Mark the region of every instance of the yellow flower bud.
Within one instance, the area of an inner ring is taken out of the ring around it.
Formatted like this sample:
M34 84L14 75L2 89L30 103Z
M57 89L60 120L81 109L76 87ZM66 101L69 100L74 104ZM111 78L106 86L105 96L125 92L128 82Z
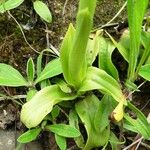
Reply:
M123 117L124 113L124 109L123 104L124 106L124 101L120 101L116 108L114 110L111 115L112 120L116 121L117 122L121 121Z

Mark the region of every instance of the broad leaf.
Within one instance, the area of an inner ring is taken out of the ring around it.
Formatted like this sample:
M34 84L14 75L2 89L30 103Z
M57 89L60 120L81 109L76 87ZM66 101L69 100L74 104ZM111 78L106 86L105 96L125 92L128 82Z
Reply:
M113 50L114 52L115 47L109 40L105 39L102 37L101 36L99 42L100 42L99 57L99 68L104 70L110 75L114 78L119 81L119 77L118 72L116 68L112 62L111 58L112 54Z
M55 133L55 138L56 142L60 149L61 150L66 150L67 148L66 138L58 135L56 134Z
M97 115L97 111L99 107L100 103L99 99L94 95L92 95L85 98L85 99L80 101L77 103L76 103L75 107L78 114L85 127L88 136L87 141L85 147L82 149L87 150L97 147L104 146L108 141L110 133L110 131L109 127L106 127L102 132L99 130L99 126L95 126L93 119L94 121L95 119L95 117L100 117L98 116Z
M28 83L24 78L17 70L10 66L6 64L0 63L0 85L3 86L19 87L20 86L28 86Z
M41 73L39 75L35 82L36 84L41 81L47 79L58 75L62 73L62 69L60 61L60 59L55 59L51 61L45 66L45 67Z
M69 125L63 124L55 124L53 125L47 125L45 128L51 131L52 132L53 132L58 135L64 137L66 137L71 138L80 136L80 134L79 130L78 130L75 128Z
M149 81L150 81L150 64L145 64L147 65L142 66L139 72L139 75L145 79Z
M52 21L52 16L50 11L47 5L41 1L37 0L33 3L34 9L39 16L44 20L49 23L53 22Z
M0 4L0 12L3 13L6 11L13 9L17 7L21 4L22 4L24 0L7 0L6 2L2 2L2 4Z
M141 35L141 29L142 23L146 9L148 5L149 0L127 0L127 2L128 18L130 33L130 46L129 61L128 76L129 80L134 81L136 65L137 65L137 61L139 54L140 39Z
M35 129L31 129L21 135L17 140L18 142L23 143L27 143L32 141L35 140L40 133L42 129L40 128L33 128Z
M34 80L35 70L35 66L32 58L30 58L27 63L27 67L26 71L27 75L29 81L33 81Z
M95 67L89 67L87 71L87 75L81 86L79 90L79 92L86 91L95 90L93 89L98 89L107 94L111 95L116 101L121 102L119 101L124 101L124 104L126 104L126 100L124 95L123 94L120 86L118 82L104 71L104 70L99 69Z
M37 126L43 119L46 115L52 111L54 105L62 101L67 100L71 100L76 98L76 96L71 94L67 94L61 91L59 87L56 85L52 85L54 86L51 86L44 88L40 91L29 101L23 105L21 112L21 121L29 128L31 128Z

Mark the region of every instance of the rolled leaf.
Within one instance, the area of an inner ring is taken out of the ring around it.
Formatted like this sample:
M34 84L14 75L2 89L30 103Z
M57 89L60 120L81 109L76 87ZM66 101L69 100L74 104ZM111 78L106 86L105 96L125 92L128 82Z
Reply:
M52 85L54 86L51 86L44 88L40 91L29 101L23 105L21 112L21 120L26 126L26 127L30 128L35 127L39 124L40 124L43 119L46 115L52 111L54 105L62 101L66 100L70 100L75 99L76 96L71 94L67 94L61 91L59 87L56 85Z
M86 50L88 39L89 34L91 29L92 23L89 10L87 8L79 12L77 18L77 25L74 39L72 47L70 51L69 60L69 68L70 75L72 79L72 84L76 87L78 88L80 85L85 76L87 68L86 55Z
M28 86L28 83L20 73L15 69L9 65L1 63L0 64L0 85L3 86L19 87L20 86Z

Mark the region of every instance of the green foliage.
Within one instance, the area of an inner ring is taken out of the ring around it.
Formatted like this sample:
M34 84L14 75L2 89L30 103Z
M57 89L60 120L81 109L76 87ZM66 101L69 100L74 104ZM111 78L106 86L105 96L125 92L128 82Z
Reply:
M103 128L99 129L100 127L100 122L98 114L102 115L101 109L98 107L102 107L99 105L101 105L99 100L95 95L91 95L76 104L76 110L82 122L83 122L87 132L88 138L85 147L82 149L86 150L93 149L91 148L103 146L108 142L110 132L109 125L107 123L108 120L106 119L104 119L104 125L101 124L102 127L103 125ZM105 118L109 118L108 117L107 115L103 117L105 117ZM100 140L97 140L98 139Z
M26 71L28 80L29 81L33 82L35 74L35 66L32 58L30 58L27 63L27 67Z
M66 138L63 137L59 135L55 134L55 138L56 142L60 149L61 150L66 150L67 147Z
M79 92L88 91L96 89L98 89L107 94L111 95L116 101L121 102L119 101L124 101L125 104L125 98L123 94L122 93L120 86L116 80L109 75L103 70L99 69L95 67L89 67L87 71L87 75L81 86L79 90Z
M113 50L114 52L115 47L110 41L102 37L101 37L99 42L100 46L99 53L99 68L104 70L115 79L119 81L119 77L118 72L116 68L113 64L111 58Z
M9 86L14 87L23 86L27 86L28 84L28 82L26 80L17 70L10 66L2 63L0 63L0 85L3 86Z
M139 55L140 39L141 33L141 29L142 23L146 9L148 5L148 0L128 0L127 6L128 14L128 19L130 31L130 44L129 63L128 76L129 80L134 81L135 79L135 73L137 62L138 57Z
M76 96L72 94L67 94L61 91L59 87L56 85L51 85L53 86L46 87L44 88L40 91L29 101L23 105L21 113L21 119L24 124L29 128L35 127L43 120L46 115L52 111L54 105L62 101L67 100L71 100L76 98Z
M38 75L37 79L35 80L35 84L37 84L37 83L49 78L56 76L62 73L61 62L60 64L60 59L57 58L53 60L48 63L45 67Z
M0 13L4 13L6 11L13 9L17 7L25 1L23 0L7 0L1 3L0 4Z
M134 112L137 114L137 119L134 119L130 117L130 116L126 114L124 117L125 117L126 121L124 124L124 128L125 128L134 132L136 132L142 135L145 139L149 139L150 137L150 127L149 123L143 113L132 104L130 103L128 103L128 107Z
M34 9L39 16L45 21L49 23L53 22L52 21L52 16L50 11L47 5L43 2L39 0L35 0L37 1L33 2L33 5ZM0 2L0 13L3 13L12 9L16 8L24 2L24 0L2 0L2 2Z
M139 72L139 75L145 79L149 81L150 81L150 64L145 64L147 65L142 66Z
M58 135L64 137L70 137L71 138L80 136L80 132L75 128L69 125L61 124L55 124L51 125L47 125L45 128Z
M35 129L31 129L21 135L17 140L18 142L23 143L27 143L31 141L35 140L40 133L42 129L40 128L33 128Z
M44 52L51 52L47 49L42 51L38 57L36 66L36 69L32 58L28 59L26 72L28 81L15 69L8 65L0 63L0 85L3 86L14 86L12 87L24 86L28 87L26 103L22 106L21 115L21 120L29 130L20 136L18 140L21 143L26 143L36 139L42 130L47 130L54 133L56 142L60 149L63 150L67 149L67 138L74 138L75 141L78 147L84 150L89 150L93 148L100 147L106 148L109 142L113 150L116 150L118 145L124 143L119 141L110 126L110 122L109 118L120 127L118 122L122 120L123 128L140 134L146 139L150 139L150 129L149 124L144 114L133 105L126 100L127 98L123 93L119 78L119 73L112 61L112 53L116 47L129 65L127 78L125 84L129 91L138 89L134 82L137 78L138 74L150 82L150 64L145 64L148 62L150 51L150 34L146 32L141 32L141 27L145 11L148 4L148 0L128 0L128 15L130 31L125 31L117 43L110 34L106 32L110 39L102 37L103 31L99 30L94 33L90 34L93 23L93 18L96 5L96 0L80 0L75 28L71 23L61 45L59 58L55 58L43 66L43 62L42 60ZM41 1L36 0L33 4L35 10L42 19L50 23L52 19L51 14L47 6ZM126 106L137 115L137 119L134 119L124 112ZM61 123L65 120L57 122L59 115L62 115L61 111L66 115L68 124ZM87 139L83 137L82 130L80 127L81 122L84 126L87 135ZM100 93L105 95L101 100L98 96ZM61 74L62 72L64 79L60 76L56 78L53 77ZM94 94L93 90L97 90L98 94ZM99 65L94 67L95 61ZM36 87L40 88L40 91L37 91ZM63 107L67 108L67 111L63 110ZM5 5L0 4L0 8ZM15 7L19 5L18 1ZM98 55L98 62L96 59ZM68 108L69 110L69 117L68 114Z
M52 21L52 16L50 11L46 4L41 1L37 0L33 3L34 9L39 16L45 21L49 23L53 22Z

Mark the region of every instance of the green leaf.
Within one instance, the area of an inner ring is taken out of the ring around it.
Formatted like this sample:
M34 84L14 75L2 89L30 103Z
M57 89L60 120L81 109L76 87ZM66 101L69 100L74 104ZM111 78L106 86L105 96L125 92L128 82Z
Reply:
M73 127L77 128L79 131L79 118L76 111L73 109L72 109L69 114L69 124ZM85 147L84 140L82 133L79 137L74 138L75 142L80 149L83 149L84 145Z
M132 91L132 90L136 91L140 91L138 88L138 86L136 84L129 80L126 80L125 85L126 86L128 90Z
M67 148L66 138L63 137L56 134L55 133L55 138L56 142L60 149L61 150L66 150Z
M28 101L32 99L33 97L37 92L37 90L35 89L31 89L27 92L27 96L26 101Z
M102 37L101 36L99 41L100 43L99 59L99 68L104 70L115 79L118 81L119 81L119 77L118 72L116 68L112 62L111 58L112 54L113 50L114 52L115 47L110 41Z
M125 48L123 49L125 49L128 56L127 56L129 60L130 45L130 33L128 29L126 30L125 30L121 36L121 37L118 43L119 44Z
M9 65L1 63L0 64L0 85L3 86L19 87L20 86L28 86L28 83L20 73L15 69Z
M75 128L69 125L63 124L55 124L53 125L46 125L48 126L44 127L52 132L54 132L54 133L63 137L66 137L71 138L80 136L80 134L79 130L78 130Z
M150 138L150 134L149 133L150 129L147 128L143 122L138 119L133 119L128 115L125 114L124 117L128 122L129 125L128 126L124 126L124 128L125 128L132 131L136 131L137 129L137 133L141 134L145 139L149 139Z
M145 64L147 65L142 66L139 72L139 75L145 79L149 81L150 81L150 64Z
M97 111L99 107L100 103L99 99L94 95L91 95L82 100L77 103L76 102L75 108L80 118L84 125L88 136L85 147L82 149L87 150L88 150L93 148L103 146L108 142L109 138L110 131L109 127L106 127L102 133L99 129L99 126L95 126L94 122L95 118L100 116L97 116Z
M33 81L34 80L35 70L35 66L32 58L29 58L28 62L27 63L27 70L26 68L27 76L29 81Z
M141 33L141 29L142 23L146 9L148 5L149 0L128 0L127 3L128 18L130 33L130 47L129 60L128 77L129 80L134 81L136 65L137 65L137 61L139 54L140 41Z
M61 91L59 87L57 85L53 85L42 89L41 91L37 92L37 94L29 101L23 105L21 112L21 120L26 126L26 127L30 128L35 127L39 124L40 124L42 120L43 120L46 115L52 111L54 105L62 101L68 100L72 100L76 98L76 95L71 94L67 94Z
M3 13L6 11L13 9L17 7L25 1L23 0L7 0L7 1L2 3L1 5L0 3L0 12Z
M125 143L125 141L121 142L119 140L113 132L111 132L109 141L111 145L112 150L117 150L119 145Z
M43 70L39 75L35 82L36 84L41 81L47 79L58 75L62 73L62 69L60 61L60 59L56 58L58 59L55 59L51 61L47 64Z
M129 62L129 53L127 49L121 44L123 43L120 43L116 42L114 38L107 32L106 31L107 34L110 38L113 43L117 48L120 53L127 62Z
M75 34L74 38L70 52L69 58L69 71L72 81L72 85L76 87L77 88L79 87L82 81L86 74L87 67L86 56L86 49L88 41L88 36L89 36L92 24L89 10L87 8L78 12L77 19L77 25Z
M95 128L97 127L99 131L100 129L101 133L109 124L109 119L108 121L109 116L113 110L111 104L112 97L108 95L104 95L100 102L99 101L99 105L96 114L95 112L95 117L94 122Z
M87 54L88 66L91 66L95 60L97 55L98 55L100 48L100 41L99 43L100 37L99 37L101 33L102 35L102 31L100 30L98 30L94 36L93 39L89 39L88 41L87 48ZM93 36L92 33L91 35Z
M61 79L55 78L57 79L52 80L54 81L55 80L54 84L55 83L58 84L58 85L63 92L67 93L71 93L72 91L68 84L63 80Z
M63 74L64 77L67 83L71 85L72 81L71 83L71 77L68 69L69 65L69 61L68 63L69 59L70 49L71 49L74 36L75 32L75 30L72 24L70 24L67 32L62 43L60 50L60 58L62 66Z
M150 33L146 32L143 31L141 35L141 41L144 47L144 51L142 53L139 63L138 63L135 75L135 79L136 79L138 74L140 70L142 65L147 62L148 59L150 55L150 41L149 43L150 37Z
M52 21L52 16L50 11L47 5L41 1L37 0L33 3L34 9L39 16L44 20L49 23L53 22Z
M40 128L33 128L35 129L31 129L21 135L17 140L18 142L23 143L27 143L32 141L35 140L40 133L42 129Z
M79 90L79 92L88 91L96 89L98 89L107 94L111 95L116 101L121 102L119 101L124 101L124 104L126 104L126 100L124 95L123 94L120 86L118 82L104 71L104 70L99 69L95 67L89 67L87 71L87 75L81 86Z
M59 108L56 104L56 107L55 105L51 112L52 119L56 119L60 113L60 106Z
M128 102L128 106L131 110L135 112L139 118L146 126L150 128L149 124L146 117L145 116L139 109L132 104L133 103Z
M137 119L132 119L129 115L125 114L124 117L126 119L127 123L124 127L128 129L129 130L133 131L137 132L136 131L144 136L145 139L149 139L150 137L150 125L147 120L147 119L143 113L137 108L132 104L129 102L128 101L128 106L132 111L136 113L137 117Z

